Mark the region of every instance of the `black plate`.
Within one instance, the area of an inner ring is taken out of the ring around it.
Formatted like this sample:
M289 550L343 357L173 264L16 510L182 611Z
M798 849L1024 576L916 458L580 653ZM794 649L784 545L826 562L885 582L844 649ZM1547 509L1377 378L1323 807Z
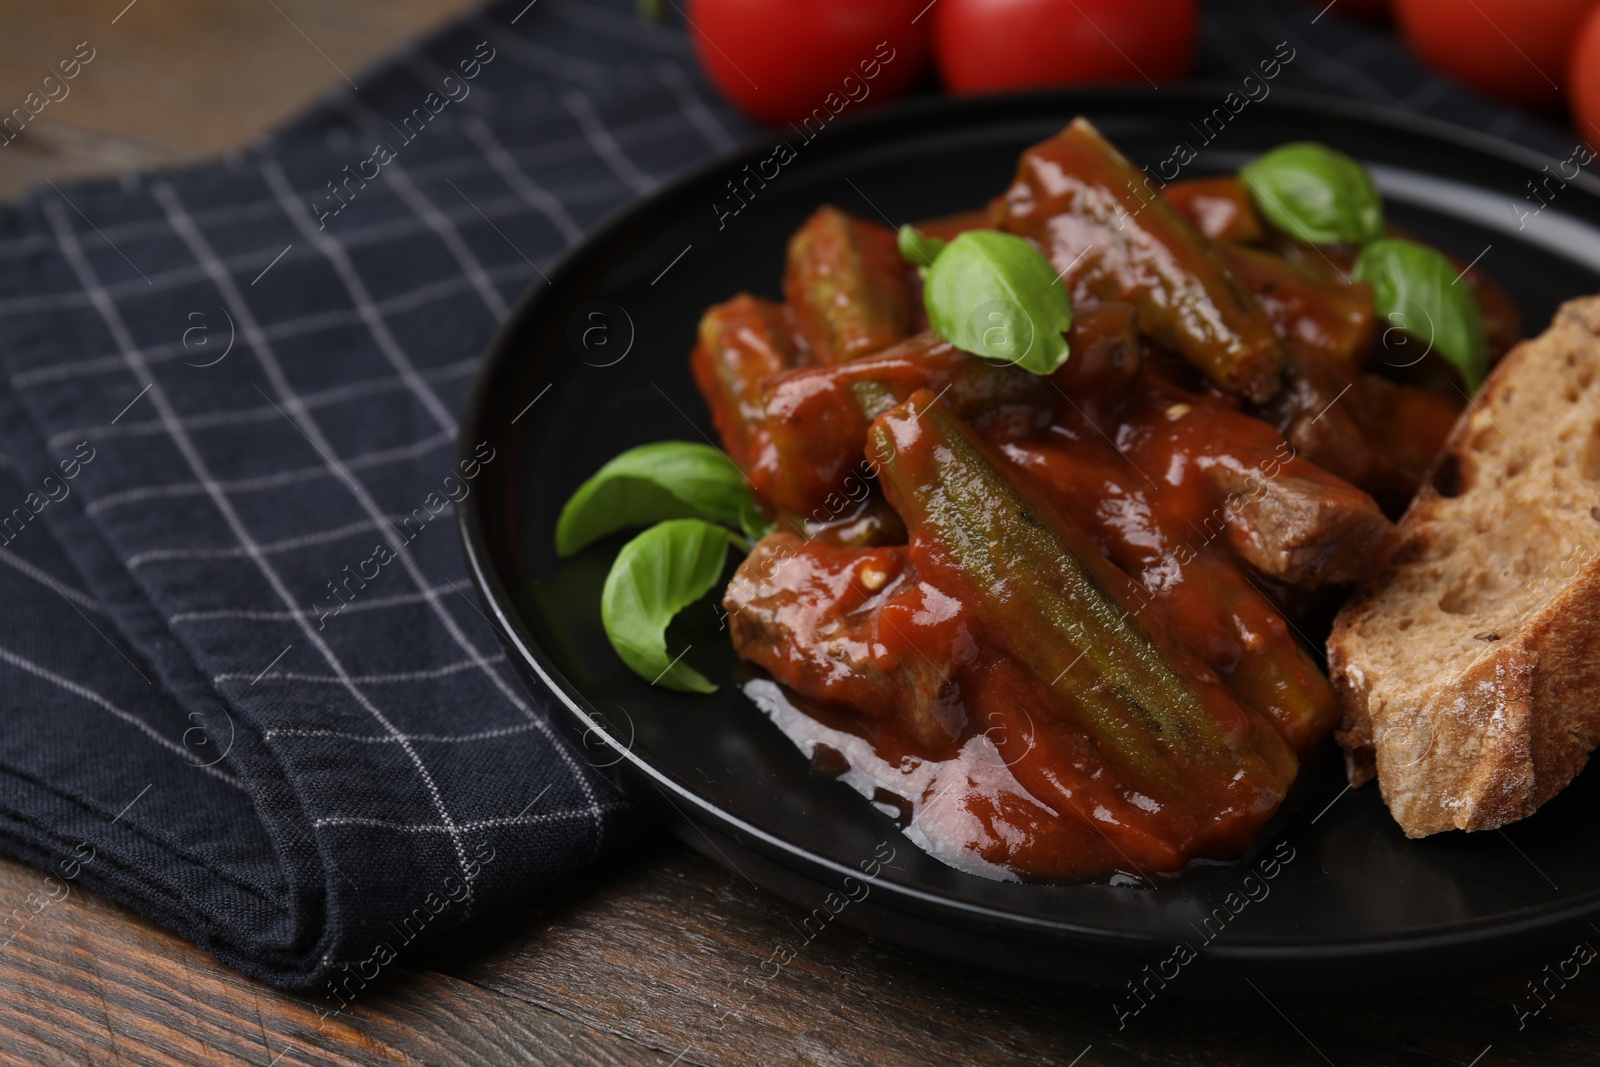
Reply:
M1232 116L1211 146L1226 86L1073 93L914 103L834 124L810 142L794 137L794 157L774 179L762 147L698 171L631 206L598 229L527 295L497 338L475 383L461 430L462 456L486 439L501 453L460 512L471 572L528 684L554 692L586 754L693 846L762 885L853 927L933 953L1046 979L1115 987L1148 962L1172 978L1170 995L1227 993L1245 975L1278 991L1408 980L1421 971L1460 974L1555 950L1600 909L1600 819L1593 818L1594 776L1581 780L1532 819L1500 832L1406 840L1371 787L1342 794L1335 756L1311 769L1255 857L1239 865L1202 867L1158 889L1001 883L958 872L921 853L886 816L841 783L809 774L807 761L740 691L737 664L710 599L674 626L671 647L693 646L688 659L723 686L714 697L673 694L632 676L608 646L599 621L600 588L621 535L563 563L552 552L557 509L586 476L622 449L658 439L701 440L711 429L686 363L702 309L741 290L778 298L785 238L825 200L868 217L913 220L978 206L1005 187L1021 150L1083 113L1132 159L1156 169L1183 143L1201 150L1183 177L1234 170L1244 159L1285 141L1315 137L1373 165L1392 222L1465 259L1476 258L1517 299L1531 333L1540 330L1563 299L1600 290L1600 186L1585 176L1558 190L1536 217L1527 185L1549 161L1487 139L1398 116L1278 92ZM894 855L875 877L873 859Z

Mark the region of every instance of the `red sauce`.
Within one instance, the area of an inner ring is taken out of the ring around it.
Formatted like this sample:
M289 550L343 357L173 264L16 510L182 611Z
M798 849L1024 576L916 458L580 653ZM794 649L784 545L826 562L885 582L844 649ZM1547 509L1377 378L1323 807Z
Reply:
M988 875L1056 881L1107 877L1152 880L1197 859L1237 857L1278 807L1298 762L1330 733L1337 709L1331 687L1297 631L1292 607L1311 589L1352 579L1382 563L1396 535L1369 492L1391 504L1408 498L1451 423L1456 404L1445 394L1366 375L1377 331L1370 287L1346 282L1352 249L1311 250L1270 232L1232 178L1173 185L1161 197L1085 123L1027 152L1014 185L989 207L919 227L946 240L974 227L997 226L1035 241L1062 272L1075 301L1070 359L1049 379L979 360L924 332L914 278L894 253L892 230L827 208L814 215L790 243L783 306L743 296L708 311L691 364L722 439L779 529L756 545L724 597L737 650L768 674L747 692L812 760L895 814L920 846L954 866ZM1002 609L1041 603L992 588L952 546L994 529L994 544L1036 543L1018 521L1049 531L1062 551L1035 552L1021 574L1111 612L1145 635L1120 666L1074 659L1053 680L1039 667L1073 643L1078 617L1026 631ZM938 523L871 454L893 422L901 461L918 449L924 477L938 448L968 448L991 478L981 511L1011 509L991 524ZM1174 678L1203 711L1205 729L1187 737L1171 708L1132 697L1145 675ZM944 412L959 434L922 438L915 413ZM1500 331L1509 319L1490 283L1469 274ZM1155 737L1153 750L1123 746L1122 729ZM1250 770L1219 777L1219 751ZM1106 727L1106 706L1137 712Z
M918 544L853 550L785 535L763 541L728 591L732 623L740 651L785 685L791 704L774 711L774 691L762 690L760 702L803 748L820 743L845 755L848 780L867 795L898 797L934 853L989 873L1008 871L1033 880L1072 880L1118 873L1143 879L1174 872L1195 857L1225 858L1241 852L1271 809L1243 811L1229 819L1223 802L1204 819L1116 773L1051 692L977 627L956 582ZM1217 468L1274 476L1302 465L1270 426L1241 414L1237 400L1182 388L1136 352L1131 309L1109 306L1082 316L1072 338L1075 355L1056 378L1055 402L1043 430L1015 422L992 425L987 437L1008 465L1088 531L1100 553L1134 579L1140 618L1175 634L1252 713L1239 729L1275 729L1296 751L1305 752L1331 729L1332 693L1272 599L1252 582L1222 536L1221 495L1207 474ZM772 640L774 626L789 638Z

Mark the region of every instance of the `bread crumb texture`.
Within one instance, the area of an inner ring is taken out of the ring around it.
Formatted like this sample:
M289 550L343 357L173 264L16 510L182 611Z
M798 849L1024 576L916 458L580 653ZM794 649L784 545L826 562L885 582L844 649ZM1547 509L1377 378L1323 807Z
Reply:
M1571 782L1600 736L1600 296L1563 304L1547 332L1518 346L1502 361L1458 421L1430 482L1422 488L1401 523L1401 546L1384 572L1341 611L1329 640L1330 667L1344 713L1338 735L1354 785L1376 775L1383 798L1406 833L1414 838L1450 829L1485 830L1525 817Z

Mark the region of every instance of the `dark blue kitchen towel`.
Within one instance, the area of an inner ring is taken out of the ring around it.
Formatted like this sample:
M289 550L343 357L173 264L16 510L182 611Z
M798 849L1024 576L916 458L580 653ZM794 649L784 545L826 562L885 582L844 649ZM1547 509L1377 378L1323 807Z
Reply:
M78 884L101 890L268 982L315 991L335 1011L407 944L564 877L625 836L627 805L555 732L543 698L520 689L465 578L451 509L498 458L485 446L465 468L454 464L456 417L479 352L519 291L600 217L685 167L758 136L703 84L680 26L639 21L625 0L518 0L477 13L347 86L309 114L248 150L206 167L44 191L0 217L0 771L0 848L41 867L40 903ZM1563 159L1569 146L1555 127L1505 111L1420 71L1386 33L1295 2L1221 0L1207 5L1201 74L1239 79L1288 40L1296 53L1275 82L1424 111L1514 138ZM0 946L51 914L33 904L0 918Z

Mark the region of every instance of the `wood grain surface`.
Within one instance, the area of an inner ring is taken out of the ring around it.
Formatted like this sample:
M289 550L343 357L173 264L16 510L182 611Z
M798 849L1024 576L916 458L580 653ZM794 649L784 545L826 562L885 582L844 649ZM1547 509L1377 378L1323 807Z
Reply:
M341 1014L244 978L125 910L76 887L0 950L0 1062L23 1064L533 1064L537 1065L1054 1064L1099 1067L1140 1064L1539 1065L1600 1062L1600 988L1586 976L1557 989L1536 966L1464 985L1423 988L1378 1000L1279 1002L1270 987L1237 990L1233 1006L1159 1000L1120 1029L1109 997L1040 986L959 968L866 938L835 923L807 940L796 909L659 835L616 862L512 913L481 918L392 967ZM6 110L83 41L96 51L90 70L0 153L0 198L38 182L190 160L237 147L403 42L468 6L468 0L133 0L6 3L0 38L0 110ZM0 859L0 911L21 905L44 884L37 871ZM781 944L799 949L775 975L767 961ZM1519 1020L1539 982L1549 1006Z
M799 924L804 915L669 839L656 838L628 856L514 912L483 917L390 969L342 1012L262 986L216 964L200 951L108 902L79 890L38 917L0 955L0 1058L9 1063L70 1064L375 1064L780 1065L1054 1064L1101 1067L1142 1064L1533 1065L1593 1063L1600 1030L1600 996L1583 977L1555 991L1544 1011L1519 1025L1514 1006L1531 1004L1526 983L1544 978L1538 966L1456 987L1428 988L1378 1001L1270 1001L1270 987L1235 991L1246 1000L1224 1004L1158 1000L1121 1030L1109 996L1048 987L958 968L832 925L808 942ZM16 906L43 884L40 872L0 860L0 909ZM799 948L777 975L762 965L780 943Z
M60 100L50 100L15 140L0 147L0 197L13 197L44 180L108 174L130 169L175 164L232 150L299 111L346 76L352 78L402 44L474 5L471 0L132 0L10 0L0 5L0 113L8 113L83 44L94 55Z

